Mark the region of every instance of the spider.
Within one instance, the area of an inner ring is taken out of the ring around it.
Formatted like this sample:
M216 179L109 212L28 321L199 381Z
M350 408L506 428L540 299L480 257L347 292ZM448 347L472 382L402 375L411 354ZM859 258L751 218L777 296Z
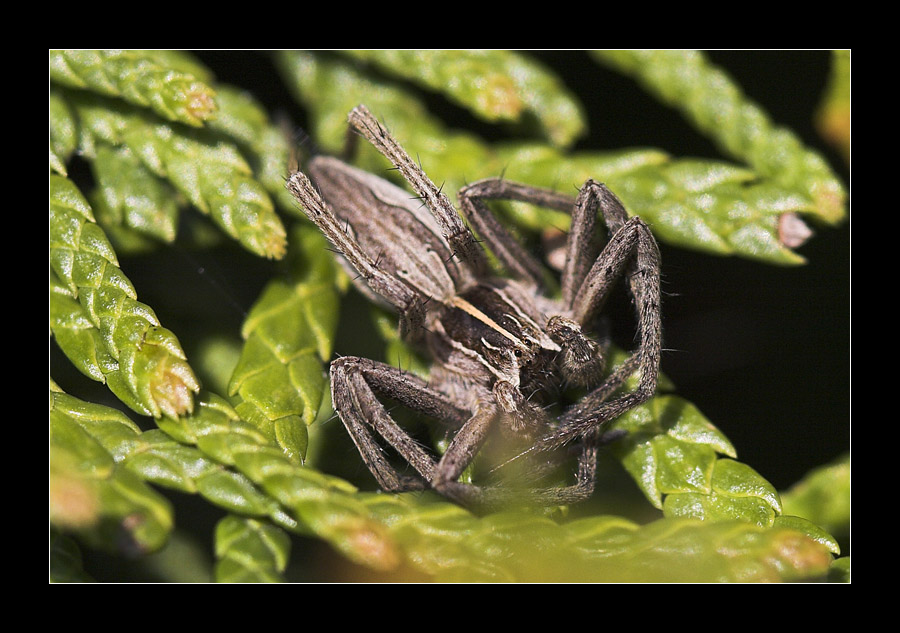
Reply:
M528 502L546 506L574 503L592 495L595 486L598 450L608 439L603 432L610 421L648 399L657 387L661 346L659 250L650 230L639 217L629 218L620 200L604 185L589 179L574 197L501 179L485 179L464 187L457 193L461 214L364 105L350 111L348 124L386 157L416 192L418 199L393 184L330 156L313 156L303 171L292 171L286 185L310 219L332 243L363 293L399 312L401 335L427 349L433 362L428 381L392 366L359 357L338 357L330 365L333 406L379 486L386 491L433 490L465 507L492 507L524 495ZM494 216L485 201L497 199L520 201L572 213L558 299L548 295L543 266ZM605 347L587 334L612 288L621 279L627 280L636 313L638 347L604 379ZM385 398L446 425L449 443L440 456L412 437L385 408ZM490 445L495 474L523 459L528 464L526 484L510 484L507 477L485 484L462 476ZM583 388L583 397L554 416L544 408L561 389L573 385ZM565 459L577 460L574 482L546 484L543 477ZM593 235L599 210L610 238L599 253ZM635 390L611 397L636 370L641 373ZM506 276L494 273L482 243L489 249ZM402 469L390 462L384 443L402 458Z

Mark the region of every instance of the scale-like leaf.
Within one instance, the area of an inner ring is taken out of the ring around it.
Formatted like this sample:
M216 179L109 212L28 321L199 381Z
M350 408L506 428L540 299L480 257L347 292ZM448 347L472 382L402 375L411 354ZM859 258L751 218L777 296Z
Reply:
M479 518L456 505L437 500L431 495L347 495L354 490L339 480L294 465L278 450L266 449L267 441L239 420L222 400L204 399L195 416L161 420L162 427L226 463L230 462L302 521L297 527L325 538L355 561L383 570L397 569L401 561L439 581L495 580L510 581L746 581L801 580L819 577L827 572L830 559L828 548L785 525L764 531L745 522L704 523L668 519L642 528L627 520L610 517L594 517L562 525L534 514L502 513ZM284 533L270 525L235 517L216 536L222 540L218 550L222 564L216 575L220 580L277 581L286 555ZM71 398L57 393L55 411L75 410L78 427L91 429L108 443L121 445L130 428L117 413L90 414L101 407L79 403L73 407ZM173 460L170 453L167 463L183 463L180 472L203 472L203 458ZM132 449L134 455L146 454L171 441L152 434L149 448ZM158 483L175 481L170 475L156 476ZM172 473L171 465L156 471ZM136 470L146 475L148 468Z
M178 220L178 208L173 190L149 170L126 147L116 148L101 144L97 149L96 155L91 163L98 186L96 194L93 199L98 221L117 243L130 239L125 233L137 232L165 242L172 242L175 238Z
M846 455L830 464L814 469L782 495L786 514L796 515L809 520L839 537L849 537L851 496L850 479L850 455Z
M649 501L668 516L716 520L738 519L769 527L782 510L780 499L776 490L752 468L735 460L719 458L718 454L736 457L735 449L724 435L717 429L690 403L674 395L660 395L616 419L611 428L626 431L628 435L613 445L613 450Z
M786 189L807 197L812 203L810 210L826 221L836 223L846 216L846 192L829 166L820 155L806 147L794 133L773 123L764 111L745 97L729 76L709 61L702 52L670 50L638 51L595 51L598 60L636 78L653 94L678 109L695 125L732 156L747 163L758 173Z
M800 264L805 260L788 248L783 234L784 222L791 220L798 222L795 213L809 210L810 204L803 196L768 182L753 182L754 176L749 170L717 161L677 160L655 150L629 150L568 155L511 145L502 149L506 178L574 193L588 178L601 179L621 198L629 213L647 221L659 241L720 255L739 255L781 264ZM552 227L567 231L570 219L567 213L539 209L518 203L512 206L511 218L517 223L539 231Z
M87 461L83 456L79 463L91 465L92 472L116 468L115 462L121 462L127 470L117 472L132 472L147 481L186 492L198 492L215 504L235 512L252 516L269 516L282 526L294 530L298 529L298 523L284 513L270 495L264 495L246 478L225 468L196 449L171 440L157 431L141 432L122 414L106 407L83 402L62 393L51 393L52 413L69 424L68 428L81 430L76 435L91 439L85 445L94 448L95 457ZM300 471L302 482L296 482L291 493L299 497L295 505L304 503L297 483L320 486L318 492L308 487L314 499L306 503L308 515L314 518L323 513L317 524L332 528L336 538L353 540L359 536L352 531L353 526L366 530L365 535L375 533L375 527L367 527L364 509L352 523L346 517L329 514L327 494L337 480ZM229 460L241 461L260 478L282 479L294 470L280 457L273 459L260 458L260 454L241 458L241 449L264 453L265 440L241 445L238 433L231 432L225 447L208 437L216 433L208 423L192 428L207 437L198 444L216 447L211 452L222 457L224 448ZM234 566L239 561L249 569L255 567L244 544L232 544L233 554L219 556L230 560L217 570L217 578L236 580ZM282 533L272 526L255 530L280 548L284 541ZM279 570L284 568L287 550L279 550ZM190 428L189 424L178 425L169 419L164 428ZM335 504L339 512L346 513L349 507L338 499ZM359 544L351 542L344 549L353 553ZM256 561L257 573L266 568L261 559ZM245 440L254 436L248 427L244 426ZM227 405L221 402L216 405L222 413L228 411ZM236 426L243 424L236 418L230 418ZM330 493L340 496L339 489L331 489ZM119 457L114 460L107 447ZM347 492L353 488L341 484Z
M824 577L831 562L831 554L822 545L789 528L764 528L741 521L709 522L681 519L665 519L640 527L623 525L620 519L611 518L608 532L604 527L605 517L597 517L576 522L568 529L592 535L579 543L583 546L591 545L597 553L591 561L609 572L609 578L621 581L731 582L760 582L805 580Z
M488 148L473 135L461 132L451 132L414 96L396 85L377 77L362 74L354 64L340 58L320 57L312 53L292 51L280 53L276 59L287 86L310 111L311 127L310 132L319 146L335 154L343 150L348 134L347 114L362 102L384 122L399 141L416 157L430 174L432 169L441 170L433 176L438 183L445 177L455 179L446 183L447 191L453 193L468 179L478 179L488 156ZM388 177L388 165L380 154L365 143L358 143L359 155L355 163L376 173L380 171Z
M229 385L229 395L241 398L236 407L242 418L255 424L271 439L275 440L293 460L303 461L307 445L307 426L315 420L326 384L322 363L330 358L338 308L332 258L321 235L307 226L294 229L292 235L295 246L291 251L299 256L292 259L291 281L272 280L252 308L243 326L242 334L246 341Z
M285 131L272 124L267 113L251 94L226 85L217 85L217 101L219 105L219 111L216 118L208 123L209 128L220 132L237 141L251 161L254 173L260 182L264 184L269 193L279 201L282 208L305 218L299 210L295 201L285 187L284 182L290 166L292 150Z
M810 209L801 195L769 183L751 182L751 173L723 163L683 160L667 164L662 169L644 168L609 178L607 182L623 200L630 212L646 220L660 239L669 243L719 254L736 254L781 264L796 264L806 261L789 249L783 231L784 221L800 222L795 213Z
M698 491L674 491L666 494L663 509L666 516L696 518L716 521L738 519L762 526L771 526L781 512L780 499L773 486L747 465L732 460L717 459L711 462L705 487ZM673 472L670 464L663 464L667 472Z
M413 95L377 77L365 76L355 67L334 59L321 59L310 53L283 53L279 58L282 71L300 99L312 110L316 138L331 151L337 151L347 134L346 114L361 101L385 123L395 137L416 157L430 176L452 197L461 186L482 178L501 176L532 185L548 187L574 195L588 178L604 181L622 198L629 212L646 220L661 241L720 255L740 255L780 264L796 264L805 261L787 246L800 243L785 236L786 221L804 227L795 214L812 210L812 203L806 195L771 182L755 182L756 175L750 170L721 162L675 159L660 150L639 149L569 154L547 145L532 143L507 143L489 146L473 135L446 129ZM507 217L531 230L568 229L569 215L515 203ZM361 145L359 164L377 174L387 166L383 158Z
M124 458L135 450L140 441L141 430L129 417L117 409L83 401L67 394L57 388L50 391L51 410L58 411L78 424L117 462L121 462Z
M296 521L287 516L277 503L257 489L246 477L209 458L195 448L175 441L159 430L141 431L128 417L115 409L83 401L61 392L51 392L52 409L74 422L101 447L115 461L150 483L189 494L199 494L214 504L233 512L256 517L266 517L291 529L296 529Z
M50 408L50 512L51 522L61 528L77 533L93 546L133 555L155 550L165 543L173 524L172 511L168 501L150 488L144 481L127 469L117 465L113 457L73 419L58 409Z
M496 513L480 519L447 502L425 503L408 495L369 495L367 504L403 546L410 566L441 581L560 582L763 582L824 578L833 559L825 546L787 527L765 528L741 521L706 522L688 519L663 519L645 526L617 517L602 516L590 517L560 525L546 517L519 513Z
M804 518L791 515L784 515L776 518L773 524L775 527L791 529L804 534L811 539L825 546L833 555L840 555L840 546L834 536L818 525Z
M234 145L220 136L204 130L190 130L160 120L141 108L133 107L111 100L67 91L64 97L77 116L82 134L80 144L82 151L89 156L96 156L98 146L103 143L118 147L124 146L154 174L168 181L202 212L208 214L224 232L240 242L248 250L264 257L279 258L285 253L285 230L264 187L254 178L249 165Z
M51 278L51 327L61 348L86 375L105 382L116 395L131 408L145 415L180 415L192 409L192 394L200 388L175 335L161 326L152 309L138 301L134 288L119 268L113 251L101 229L93 222L90 207L72 182L60 176L50 175L50 261L53 274Z
M287 564L290 551L290 541L287 534L281 529L257 520L232 515L220 520L215 529L215 551L217 559L215 574L217 582L278 582L282 580L281 575Z
M195 414L177 419L165 418L158 421L160 428L181 442L197 446L204 454L239 471L285 509L299 524L297 529L316 536L329 543L351 560L378 569L393 569L400 562L398 545L380 522L372 517L349 483L298 465L256 427L242 420L228 403L216 396L209 393L199 400Z
M381 70L415 82L456 102L488 121L522 121L526 114L535 117L544 134L554 145L565 146L570 144L586 130L582 107L559 79L535 61L515 52L498 50L366 50L362 51L344 51L349 55L373 64Z
M50 169L61 175L67 175L67 170L65 165L70 156L74 153L78 145L78 134L77 123L74 114L63 99L55 93L51 93L49 99L50 151Z
M50 50L50 74L51 80L70 87L90 90L106 96L118 97L133 104L149 108L164 118L198 127L216 114L215 91L200 78L191 73L175 70L172 66L171 56L178 54L170 51L166 64L161 63L158 55L142 51L104 50Z

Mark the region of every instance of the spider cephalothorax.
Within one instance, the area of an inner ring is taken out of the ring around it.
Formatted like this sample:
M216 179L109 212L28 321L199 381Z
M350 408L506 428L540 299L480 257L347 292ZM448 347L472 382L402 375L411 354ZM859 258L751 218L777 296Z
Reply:
M425 346L433 360L428 382L384 364L355 357L341 357L331 364L333 405L381 488L391 491L431 488L465 505L491 505L512 497L515 486L462 483L459 477L494 435L520 439L510 444L509 461L524 456L541 465L556 463L551 457L562 449L578 456L576 481L563 487L530 487L525 495L538 503L568 503L588 497L594 489L597 451L606 423L650 397L656 387L660 358L659 259L657 244L646 225L637 216L629 219L620 201L603 185L589 179L576 198L500 179L482 180L462 189L458 196L462 216L368 110L360 105L349 114L349 124L389 159L414 189L419 200L385 180L329 157L313 157L302 172L293 171L286 184L311 219L340 252L343 263L352 269L361 291L400 313L402 335ZM493 216L485 201L492 199L518 200L572 213L572 227L567 240L560 299L544 295L544 268ZM617 280L627 279L637 315L638 348L604 379L604 350L587 332ZM447 425L451 442L439 457L412 438L387 411L379 398L389 398ZM586 396L555 417L543 407L561 388L573 384L587 389ZM593 237L598 211L610 236L598 255ZM394 450L414 472L401 472L387 458L382 441ZM641 374L636 390L609 399L636 370ZM505 271L504 278L493 272L472 228Z

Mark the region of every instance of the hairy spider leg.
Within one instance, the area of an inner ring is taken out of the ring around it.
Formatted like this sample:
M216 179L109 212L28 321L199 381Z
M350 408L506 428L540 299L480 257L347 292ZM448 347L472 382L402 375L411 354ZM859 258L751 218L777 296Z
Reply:
M443 394L428 387L424 380L389 365L357 357L341 357L331 363L331 376L333 405L368 468L382 489L393 492L421 490L429 487L461 504L472 507L498 504L509 499L509 491L489 491L477 486L458 482L459 477L477 453L497 415L497 405L486 398L481 400L474 414L462 410ZM460 429L441 458L437 460L396 423L378 397L394 399L415 413L430 416ZM390 462L371 430L391 447L417 472L419 476L400 473ZM579 472L591 468L589 459L580 465Z
M616 281L626 275L635 302L641 347L613 371L606 380L560 417L560 427L537 443L535 450L550 450L577 439L581 440L576 485L564 488L531 491L536 500L579 500L592 495L595 485L597 447L604 442L602 424L648 399L656 390L661 342L659 285L660 267L658 247L648 227L638 218L629 218L622 201L605 185L589 178L582 186L573 206L571 197L550 190L499 179L486 179L465 187L459 194L461 211L510 273L539 287L542 281L541 266L495 218L483 200L492 199L515 200L564 211L571 210L572 222L567 239L565 264L561 276L563 300L578 325L587 326L601 309ZM547 329L566 352L568 347L585 347L592 342L566 319L552 316ZM641 372L640 384L634 392L604 405L605 401L639 368ZM594 238L598 210L611 238L598 257ZM593 359L585 360L583 369L577 369L595 377L602 369L602 360L595 348ZM570 329L569 341L553 334Z
M394 399L414 412L432 417L450 426L461 427L470 419L470 414L460 408L445 395L432 389L421 378L386 364L366 359L348 356L339 358L332 362L330 371L333 405L356 445L365 463L383 489L389 491L421 490L432 483L438 470L437 461L395 422L377 396ZM369 427L386 441L421 477L402 475L388 461L382 449L370 432Z
M577 294L600 251L595 241L595 227L599 208L609 237L619 231L628 219L628 215L623 205L607 186L589 178L581 188L573 210L571 226L567 239L565 264L561 277L563 300L567 307L572 308ZM584 318L579 323L584 326L589 324Z
M460 189L458 196L461 211L468 221L508 273L516 279L538 288L544 287L544 270L542 265L496 218L485 202L487 200L503 200L518 201L567 212L572 209L573 197L547 189L539 188L498 178L490 178L475 182Z
M640 346L608 376L605 381L560 415L558 427L537 441L533 447L511 459L510 462L533 453L555 450L571 442L580 448L578 482L573 486L560 489L560 498L588 498L595 487L596 463L590 455L596 456L596 447L605 442L603 425L649 399L654 393L658 384L661 343L660 296L660 262L658 246L646 224L639 217L632 217L614 234L593 265L574 301L576 315L587 321L603 302L616 279L624 274L628 275L637 313ZM608 402L607 399L637 370L642 374L634 391ZM536 499L554 499L553 488L543 491L535 491ZM617 213L609 219L615 226Z
M370 112L361 105L353 109L348 116L349 124L366 138L369 142L393 164L427 206L436 220L452 249L453 253L469 266L473 273L481 276L488 268L486 256L471 231L464 223L450 201L440 188L435 185L419 166Z
M650 397L657 383L660 345L659 298L659 253L649 228L636 217L629 220L622 204L604 185L588 180L572 207L572 197L495 178L474 184L460 192L463 213L513 276L538 290L544 275L539 264L493 217L484 200L495 198L519 200L558 209L572 209L573 227L567 240L567 259L563 272L564 316L552 313L545 332L565 351L577 351L589 366L599 354L581 330L599 310L616 280L627 277L637 309L641 347L584 399L563 413L555 430L543 436L528 453L547 452L567 444L566 450L578 452L577 482L572 487L528 490L527 498L554 504L580 500L591 494L595 485L597 447L613 434L602 435L602 424ZM485 488L459 482L458 478L479 451L493 422L524 399L497 392L482 394L466 412L448 396L428 387L422 380L384 365L359 358L342 358L332 364L332 386L335 407L369 467L382 487L389 490L420 489L426 485L467 506L509 499L511 490L500 486ZM401 331L419 331L425 319L424 301L436 298L453 303L452 288L468 287L462 278L477 279L486 275L488 259L445 195L362 105L349 113L350 124L392 162L427 206L429 219L409 209L426 227L433 217L439 231L462 266L447 270L453 280L428 276L425 260L416 260L419 283L410 286L406 268L394 266L383 272L340 222L305 176L293 173L287 184L311 218L375 292L401 312ZM447 420L458 429L444 455L437 461L391 418L377 396L394 398L414 411ZM389 464L369 428L386 441L419 473L418 477L401 474ZM592 266L594 225L599 207L611 236ZM631 394L605 402L637 368L641 370L640 386ZM365 185L384 190L367 180Z
M521 246L509 231L498 222L485 200L512 200L572 213L572 222L566 245L566 258L561 277L564 306L571 311L576 295L599 252L595 238L595 226L599 208L610 235L618 231L629 218L619 199L604 185L593 180L586 181L576 198L548 189L496 178L479 181L463 188L459 193L460 209L491 251L512 276L537 288L544 287L543 268L537 259ZM593 296L592 312L576 315L576 320L553 314L547 324L548 333L563 349L561 368L569 383L595 388L601 378L605 362L602 348L582 331L591 325L589 321L602 305L602 297Z
M649 399L656 390L658 380L661 348L660 291L660 260L658 247L647 225L637 215L628 220L612 237L594 264L575 298L573 309L577 320L586 321L603 301L617 278L627 273L636 309L640 341L638 349L598 387L560 416L561 426L539 442L545 448L556 447L598 429L601 425ZM640 370L640 378L637 386L633 392L607 402L607 398L635 370Z
M597 252L594 237L595 222L599 207L610 235L618 231L629 218L621 203L605 185L589 180L582 187L573 205L573 198L555 191L497 178L475 182L461 189L458 196L461 212L506 270L515 278L539 288L544 285L543 267L512 235L496 218L487 205L485 200L513 200L572 213L572 227L567 238L566 263L561 276L565 306L572 307L577 291L588 274ZM575 484L568 487L530 490L527 496L534 501L554 503L572 503L589 497L595 488L598 446L603 442L599 426L595 432L583 434L578 451L578 470ZM570 367L570 376L580 383L593 385L602 371L603 359L598 346L583 334L576 323L554 316L548 322L548 332L563 348L564 354L583 349L580 367ZM477 487L456 482L453 476L459 468L445 473L438 486L442 493L453 498L464 499L467 504L489 504L505 500L512 492ZM464 464L471 460L486 433L488 423L472 421L472 437L468 428L461 429L454 440L459 446L460 458L453 461ZM632 366L628 372L616 372L594 393L595 401L607 397L633 370ZM596 300L594 306L599 309L602 301Z

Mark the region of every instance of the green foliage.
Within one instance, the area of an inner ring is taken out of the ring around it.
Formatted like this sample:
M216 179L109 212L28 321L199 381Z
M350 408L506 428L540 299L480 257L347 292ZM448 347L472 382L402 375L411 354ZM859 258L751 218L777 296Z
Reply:
M152 309L137 300L135 289L119 268L117 258L101 228L94 222L90 207L72 182L58 175L50 175L50 200L51 328L59 345L81 371L93 379L105 382L122 401L138 413L155 416L180 414L192 410L192 393L200 388L175 335L161 326Z
M744 97L740 89L727 75L707 61L703 54L695 51L606 51L595 53L599 60L636 77L651 91L664 101L675 106L701 130L710 135L724 151L748 164L759 174L790 190L807 196L812 206L806 209L831 222L841 221L846 215L846 193L831 169L820 155L807 149L791 131L775 126L764 111Z
M323 238L307 225L293 231L297 247L291 250L298 255L292 259L292 279L288 281L278 279L269 283L250 311L242 331L245 344L228 388L229 395L236 398L236 409L244 419L254 422L294 460L301 461L305 457L307 440L306 427L315 420L327 384L321 365L330 358L338 308L334 264Z
M130 150L103 145L97 148L96 156L91 165L98 185L93 200L100 222L111 234L111 241L136 250L146 246L146 242L153 239L169 243L174 241L178 222L178 207L171 190L136 158Z
M599 515L560 524L546 517L509 512L476 518L460 508L441 501L429 506L418 501L413 503L404 495L391 498L381 494L371 498L371 509L404 545L410 565L442 581L643 582L746 582L799 580L826 576L832 558L825 548L790 528L765 528L741 521L704 522L692 519L663 519L642 526L620 517Z
M256 96L218 81L202 63L185 53L153 51L50 51L50 321L54 342L77 371L106 386L134 415L68 394L51 382L50 435L51 581L89 580L79 547L131 556L170 551L186 542L170 493L198 497L221 515L210 537L215 561L190 577L225 582L275 582L291 579L292 552L310 542L325 542L350 562L341 580L355 580L354 570L369 568L392 580L487 581L741 582L849 579L849 557L832 562L849 522L849 461L815 474L785 496L737 455L736 447L696 407L677 395L662 393L614 422L627 436L608 451L644 497L640 511L511 511L478 517L429 493L394 495L364 492L332 472L322 419L329 415L326 366L334 351L345 351L336 335L347 278L282 186L292 155L291 143ZM665 243L721 256L740 256L772 264L801 264L796 235L785 230L786 221L804 226L798 214L835 223L846 215L844 189L822 158L746 99L734 83L700 53L596 52L597 60L639 80L659 99L674 106L740 164L671 156L661 149L572 150L589 125L585 108L557 74L526 54L503 51L346 51L328 53L282 52L271 55L280 80L304 108L315 144L335 152L345 143L347 111L364 101L449 193L476 179L503 173L509 178L573 193L587 177L602 177ZM180 342L142 301L119 261L138 253L165 253L184 244L203 249L231 240L242 247L241 257L281 260L236 331L214 340L217 323L208 321L209 336L186 347L199 350L190 364ZM424 374L428 366L396 337L396 322L379 311L357 318L380 337L385 359ZM548 228L567 229L568 215L511 203L498 210L528 240L537 241ZM444 100L509 137L494 143L467 129L452 129L426 106L427 98ZM358 165L383 173L387 164L371 148L360 146ZM202 391L197 375L213 377Z
M50 51L50 79L58 84L78 88L85 88L97 93L120 98L130 103L149 108L166 119L200 127L216 113L216 93L207 83L209 77L202 67L175 52L133 51Z
M152 180L151 174L179 192L197 209L209 215L223 231L254 253L279 259L284 253L285 231L266 189L252 174L252 168L231 139L215 132L185 128L162 120L152 112L126 102L102 97L105 91L69 90L58 88L53 99L61 99L74 119L59 125L51 125L51 157L51 166L74 149L93 158L105 145L120 149L139 169L139 180ZM74 125L78 130L78 144L73 148L68 131ZM127 182L131 179L121 175L118 181L106 180L107 189L114 184ZM231 113L226 111L222 117L225 129L230 129ZM128 191L119 191L119 198L131 206ZM132 208L118 214L128 218ZM53 138L58 129L63 138ZM84 88L93 88L89 82Z
M529 58L505 51L489 51L347 51L349 55L370 63L385 72L407 79L446 96L480 117L492 122L521 122L527 115L536 120L542 134L555 145L568 146L586 130L581 105L566 89L557 77Z
M850 529L850 459L848 454L835 461L813 470L802 480L798 482L787 491L783 498L786 513L805 518L820 526L840 540L849 541Z
M215 572L216 582L276 582L281 579L280 575L287 565L290 551L290 542L286 533L277 527L255 520L229 514L217 524L215 532L217 562Z
M630 212L652 220L655 232L662 240L717 254L736 254L781 264L796 264L804 261L786 245L781 223L796 213L818 211L812 202L829 192L837 199L819 214L835 222L843 216L843 189L818 156L803 149L791 135L782 140L802 157L795 159L797 176L792 181L759 177L782 173L777 165L766 165L766 173L716 161L673 159L660 151L636 150L569 154L549 145L518 141L489 146L472 134L450 130L426 111L422 102L401 84L392 84L340 56L320 57L310 53L281 53L278 61L289 87L297 91L297 98L310 109L315 136L327 149L338 151L346 135L345 113L355 106L359 95L365 95L368 108L389 123L392 132L404 146L415 138L416 155L436 182L443 183L445 191L456 192L464 183L502 173L511 179L570 191L598 173L617 192ZM364 152L360 162L369 169L384 169L384 161L372 151ZM536 225L566 227L566 218L539 214ZM722 75L716 74L709 81L718 81ZM801 169L809 162L808 173Z
M71 530L96 547L115 548L127 553L151 552L163 545L173 526L172 511L169 502L132 471L122 467L101 441L80 423L84 416L100 422L112 436L121 435L123 427L135 431L136 427L123 415L111 410L80 402L70 407L68 402L56 407L56 401L65 395L51 393L50 430L50 450L51 468L50 485L51 519L54 525Z

